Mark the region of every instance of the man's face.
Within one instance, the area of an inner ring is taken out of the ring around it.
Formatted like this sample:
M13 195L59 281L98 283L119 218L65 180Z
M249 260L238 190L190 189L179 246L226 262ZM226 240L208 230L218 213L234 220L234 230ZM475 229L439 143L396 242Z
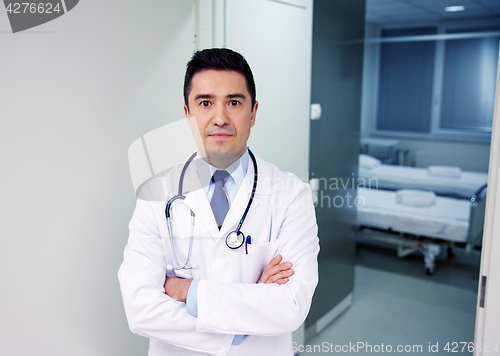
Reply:
M206 70L197 73L193 76L188 100L189 104L189 110L185 104L184 109L188 124L193 132L200 154L206 153L210 163L214 164L216 160L232 163L244 153L251 129L254 124L258 105L257 101L252 109L251 98L247 90L245 77L240 73L233 71Z

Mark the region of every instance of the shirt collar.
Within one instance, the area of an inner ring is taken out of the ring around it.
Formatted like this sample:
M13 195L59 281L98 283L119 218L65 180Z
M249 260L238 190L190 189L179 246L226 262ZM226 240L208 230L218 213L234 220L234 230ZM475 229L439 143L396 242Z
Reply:
M237 189L239 188L243 181L248 169L249 159L248 147L242 156L225 169L230 175L230 177L234 179ZM196 163L197 171L200 181L205 190L207 190L211 183L211 179L217 168L211 165L207 162L197 153L197 155L195 159Z

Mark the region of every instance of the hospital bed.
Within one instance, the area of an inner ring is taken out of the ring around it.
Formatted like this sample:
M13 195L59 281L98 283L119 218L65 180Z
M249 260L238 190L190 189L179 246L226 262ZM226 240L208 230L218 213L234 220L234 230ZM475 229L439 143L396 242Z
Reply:
M382 164L380 160L367 155L361 154L359 158L359 164L358 181L365 187L394 190L403 189L419 189L432 191L439 195L450 196L469 199L478 189L487 183L487 173L463 171L458 167L436 166L431 166L427 168L420 168L404 166Z
M430 276L434 271L436 257L446 250L450 256L456 243L465 243L467 253L481 241L484 221L486 188L486 183L474 193L471 199L460 199L437 196L433 193L426 191L406 190L394 191L358 188L357 213L358 236L364 239L369 239L397 245L398 251L398 257L404 257L419 250L424 255L425 265L425 272ZM404 201L405 193L409 193L410 200ZM420 192L424 198L419 200ZM416 194L413 198L413 203L411 194Z

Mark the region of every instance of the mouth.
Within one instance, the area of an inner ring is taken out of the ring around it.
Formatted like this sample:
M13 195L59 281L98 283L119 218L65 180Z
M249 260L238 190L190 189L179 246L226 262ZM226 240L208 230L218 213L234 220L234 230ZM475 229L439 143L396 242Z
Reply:
M225 139L231 137L232 135L226 132L217 132L210 134L209 137L217 139Z

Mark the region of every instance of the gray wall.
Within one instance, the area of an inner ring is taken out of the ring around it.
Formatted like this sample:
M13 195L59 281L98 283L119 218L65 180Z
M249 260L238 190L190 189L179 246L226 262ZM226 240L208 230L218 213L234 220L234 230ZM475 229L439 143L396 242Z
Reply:
M147 340L131 334L126 322L116 275L128 234L128 223L136 201L129 173L127 152L129 145L142 134L183 117L182 85L185 65L194 50L194 29L193 0L109 1L85 0L61 18L25 32L12 35L5 11L0 11L0 108L2 122L0 160L1 167L0 256L0 348L2 355L92 356L147 355Z
M364 32L365 0L316 0L314 4L311 102L322 104L322 116L320 120L311 121L310 168L311 178L321 178L317 214L321 250L319 256L320 278L306 326L308 327L353 291L355 241L354 231L356 215L352 197L356 194L351 188L352 180L356 178L359 147L363 46L348 41L362 38ZM339 181L339 190L330 184ZM344 188L340 185L341 181L350 187Z

